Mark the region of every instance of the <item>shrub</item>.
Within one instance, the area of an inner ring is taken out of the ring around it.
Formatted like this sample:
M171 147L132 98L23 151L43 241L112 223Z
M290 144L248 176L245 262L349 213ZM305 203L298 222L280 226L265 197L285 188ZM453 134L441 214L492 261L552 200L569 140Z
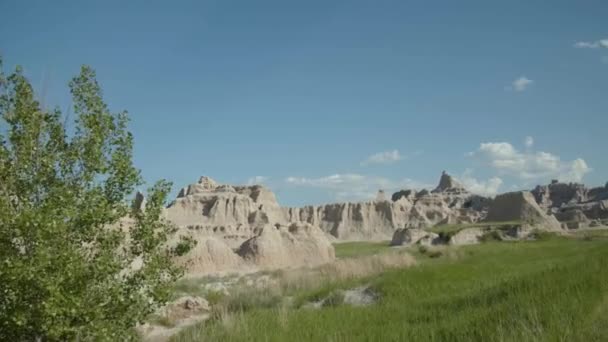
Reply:
M37 102L31 85L18 66L15 72L7 76L2 71L0 62L0 222L0 341L117 340L136 339L133 327L143 320L168 298L170 284L180 275L170 262L170 252L164 246L171 227L159 217L171 184L163 181L150 188L145 210L134 209L127 199L142 182L139 171L132 164L133 137L126 127L129 120L126 112L112 115L103 101L101 89L91 68L83 66L79 75L70 82L75 120L73 124L68 123L58 110L46 111ZM133 222L128 224L123 220L129 213Z
M556 236L556 234L552 232L545 231L539 230L534 230L534 231L530 233L529 238L539 241L544 241L554 239Z
M209 291L209 292L205 294L205 298L211 306L216 305L221 302L225 299L226 295L223 291Z
M440 250L436 249L429 252L428 255L431 258L437 258L442 256L443 254L444 253Z
M418 247L418 251L422 254L424 255L425 254L429 251L429 248L427 246L421 245Z

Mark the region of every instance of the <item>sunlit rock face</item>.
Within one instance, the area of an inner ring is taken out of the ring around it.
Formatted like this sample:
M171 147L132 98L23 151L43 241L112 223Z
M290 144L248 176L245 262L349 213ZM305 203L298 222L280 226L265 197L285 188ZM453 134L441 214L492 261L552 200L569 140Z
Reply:
M286 224L287 220L273 193L268 189L260 185L242 186L221 185L210 178L203 175L197 183L191 184L181 190L176 198L166 209L166 218L178 227L195 231L200 235L209 235L223 238L230 246L235 246L255 235L255 229L268 224Z
M174 258L174 262L184 268L187 276L195 276L213 273L234 272L291 267L314 266L335 260L334 249L326 234L317 226L303 222L291 223L287 220L285 211L279 205L274 194L268 189L260 185L244 186L220 185L211 178L202 176L197 183L191 184L181 190L176 198L164 211L165 218L178 228L169 243L170 246L178 246L185 237L196 243L193 248L183 255Z

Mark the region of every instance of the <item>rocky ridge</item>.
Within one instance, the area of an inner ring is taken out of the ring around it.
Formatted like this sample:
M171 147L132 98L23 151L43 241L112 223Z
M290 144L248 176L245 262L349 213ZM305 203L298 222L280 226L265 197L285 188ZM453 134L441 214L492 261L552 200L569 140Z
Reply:
M175 260L193 274L224 271L228 269L275 268L316 265L333 260L334 255L330 240L392 240L394 245L417 243L424 244L448 243L449 241L423 229L439 225L478 224L498 222L517 222L519 226L509 228L508 237L521 238L536 229L558 231L567 228L571 229L608 223L608 202L608 186L589 189L580 184L554 182L546 186L538 186L530 192L522 191L502 194L493 199L473 194L447 173L443 172L436 187L431 191L406 189L395 192L389 197L380 189L375 200L364 202L351 202L299 207L281 207L272 191L261 185L241 186L222 185L207 177L201 177L198 182L182 188L177 197L165 210L165 217L178 227L178 234L172 242L176 245L183 236L197 241L196 247L188 254ZM472 228L451 236L454 243L469 243L477 241L487 230ZM138 193L135 205L143 210L146 200Z
M400 191L393 194L390 201L385 199L384 192L380 193L377 200L373 201L353 203L335 203L318 206L307 206L300 208L283 208L286 218L289 222L304 222L319 226L325 232L340 240L389 240L397 229L406 228L424 228L442 224L469 223L477 222L483 218L491 200L471 193L444 171L440 178L439 185L432 191L424 190L418 191L409 189Z
M562 183L554 179L550 184L537 187L531 191L538 205L549 214L554 215L562 224L563 228L574 229L604 225L608 225L608 183L604 186L589 188L582 184L576 183Z

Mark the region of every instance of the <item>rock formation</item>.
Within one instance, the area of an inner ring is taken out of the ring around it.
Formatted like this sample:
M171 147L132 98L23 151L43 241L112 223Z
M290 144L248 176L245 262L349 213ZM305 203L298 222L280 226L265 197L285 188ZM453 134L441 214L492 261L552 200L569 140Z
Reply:
M391 240L392 245L449 243L454 244L476 243L486 230L478 228L463 229L447 239L421 229L439 225L471 223L515 221L519 223L503 234L508 238L522 238L534 229L560 231L562 226L571 229L608 223L608 186L589 189L579 184L564 184L556 182L546 186L538 186L531 192L513 192L500 195L493 199L472 194L447 173L443 172L436 188L431 191L406 189L396 192L388 199L381 189L374 201L354 203L337 203L297 208L282 208L271 191L261 185L239 186L221 185L207 177L201 177L198 182L183 188L177 197L165 210L165 217L178 227L178 236L186 236L197 241L196 247L186 255L176 258L176 262L185 267L190 274L203 274L231 270L309 266L328 262L334 259L334 251L329 239L348 240ZM139 193L135 202L136 207L143 208L146 200Z
M575 183L561 183L556 180L553 180L550 185L538 186L532 190L532 194L534 195L535 199L540 206L544 208L557 207L567 204L571 204L585 202L588 200L588 190L584 185Z
M303 223L289 223L286 219L284 210L278 204L275 196L271 191L260 185L246 186L221 185L208 177L201 177L198 182L181 189L177 197L165 210L165 217L177 227L177 231L169 245L173 247L178 245L184 236L196 242L194 248L184 255L174 258L175 263L184 267L188 276L259 269L309 266L330 262L335 258L333 247L325 235L318 227ZM143 198L138 197L138 201L143 202Z
M383 192L379 193L378 198L374 201L354 203L337 203L318 206L308 206L301 208L286 208L284 212L288 221L293 222L306 222L318 226L327 233L341 240L383 240L390 239L396 230L402 228L420 228L429 227L439 224L466 223L476 222L483 218L491 199L470 193L447 173L443 172L440 178L439 185L431 192L424 190L417 192L413 190L402 190L393 194L390 201L385 200Z
M538 186L532 191L538 204L549 213L553 213L559 221L563 223L568 229L577 229L592 225L608 224L608 183L602 187L588 188L582 184L574 183L562 183L555 180L548 185Z
M313 266L326 263L335 259L334 249L330 242L318 228L306 223L293 223L288 226L272 226L268 225L262 228L258 235L244 242L240 247L237 252L243 259L254 264L260 268L271 269L290 267Z
M460 183L453 179L450 175L443 171L438 186L431 193L467 193L467 191Z
M177 198L166 208L166 218L179 227L197 231L199 235L206 235L219 237L231 246L236 248L241 243L255 235L255 230L267 224L286 224L287 222L274 194L269 190L260 185L244 186L219 185L208 177L201 177L198 183L192 184L182 189Z
M420 229L414 228L404 228L402 229L397 229L393 235L390 245L393 246L401 246L413 244L430 245L434 243L439 237L437 234Z
M481 228L473 227L471 228L466 228L459 231L455 234L451 236L448 243L451 245L461 245L476 244L480 242L480 239L487 231Z
M533 195L529 192L525 191L518 191L503 194L496 196L489 208L485 221L490 222L495 222L514 221L521 222L522 226L529 228L534 228L550 230L559 230L561 226L557 220L553 215L548 215L536 202Z
M392 234L396 226L398 226L398 221L402 219L398 216L393 203L388 201L370 201L372 202L350 203L337 203L318 206L308 206L301 208L285 208L287 219L291 222L303 222L319 226L325 232L337 238L345 240L380 240L385 239Z
M187 277L197 276L214 273L222 273L228 271L235 271L244 270L246 267L245 263L228 245L218 238L206 236L200 236L195 238L196 244L189 252L182 256L174 257L174 262L179 266L184 268Z

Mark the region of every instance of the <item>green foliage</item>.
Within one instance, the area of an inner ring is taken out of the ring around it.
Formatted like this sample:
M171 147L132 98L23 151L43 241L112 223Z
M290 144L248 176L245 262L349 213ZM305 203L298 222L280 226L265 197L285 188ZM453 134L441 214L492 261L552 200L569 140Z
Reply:
M553 239L554 239L558 236L555 233L541 230L534 230L534 231L530 233L529 238L535 240L541 241L545 241Z
M420 256L425 256L433 259L441 257L444 253L442 249L442 248L426 246L427 245L418 245L417 249Z
M213 306L218 304L222 302L225 299L226 295L223 291L210 291L205 294L205 299L208 301L209 305Z
M172 254L179 256L185 255L187 253L197 244L196 240L190 236L180 236L180 240L172 250Z
M126 112L111 114L103 101L101 89L91 68L83 66L79 74L69 84L73 99L75 119L71 126L58 110L44 110L37 101L32 87L19 68L8 76L2 72L0 63L0 341L123 340L136 338L133 328L167 298L169 286L180 273L170 263L170 252L164 247L170 226L159 217L171 186L162 180L148 190L149 198L145 211L132 211L127 199L141 183L141 177L132 160L133 138L127 127L128 117ZM128 213L133 223L125 224Z
M419 253L422 254L426 254L429 250L428 246L423 245L419 245L418 248Z

